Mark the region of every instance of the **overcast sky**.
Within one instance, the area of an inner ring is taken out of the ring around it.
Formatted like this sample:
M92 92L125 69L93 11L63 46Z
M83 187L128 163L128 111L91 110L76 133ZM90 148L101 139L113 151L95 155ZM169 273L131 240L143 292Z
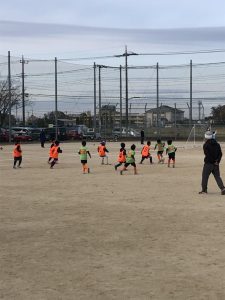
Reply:
M0 13L0 54L5 55L9 49L14 56L23 54L28 57L72 57L106 55L122 53L126 43L129 50L141 53L150 52L214 49L225 48L225 0L138 0L75 0L47 0L42 2L34 0L12 0L2 2ZM222 54L217 55L218 59L222 59ZM215 59L215 56L206 60Z
M104 0L47 0L43 1L31 0L9 0L1 1L0 18L0 61L7 62L7 52L11 50L11 55L19 57L13 67L13 74L19 74L21 69L19 61L22 54L31 61L31 58L41 58L54 59L90 57L99 56L111 56L117 54L123 54L126 44L129 50L138 53L152 53L192 51L219 49L225 49L225 0ZM128 65L151 65L157 63L170 65L175 63L182 64L188 64L191 58L194 63L203 62L217 62L225 61L225 52L206 54L193 54L165 56L158 55L146 56L129 56ZM29 93L53 93L45 79L38 78L38 83L29 82L29 77L26 77L26 84ZM112 59L82 60L77 60L77 64L88 64L92 66L94 61L99 64L124 65L124 57L120 58L113 57ZM42 68L40 63L33 69L33 63L29 63L26 67L26 73L52 71L52 67ZM68 74L65 80L72 82L71 87L76 87L77 79L72 78L76 75L71 73L71 79ZM210 76L218 77L219 69L223 74L223 69L219 66L216 71L211 71ZM217 81L208 85L211 90L222 90L216 86ZM196 84L194 89L206 91L206 88ZM206 72L199 70L195 76L203 77ZM3 75L3 65L7 75L7 64L3 64L0 71ZM63 94L67 93L68 86L63 83L64 87ZM161 70L165 77L170 75ZM140 81L138 86L143 88ZM84 81L87 86L87 77ZM147 82L146 92L149 87ZM85 84L83 90L87 89ZM208 91L207 96L211 95ZM188 82L186 87L188 91Z

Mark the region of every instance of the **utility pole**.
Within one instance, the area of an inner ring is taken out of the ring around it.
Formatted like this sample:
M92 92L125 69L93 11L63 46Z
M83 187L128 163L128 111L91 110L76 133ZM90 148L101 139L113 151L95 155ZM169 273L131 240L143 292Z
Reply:
M132 52L128 52L127 50L127 46L125 46L125 53L121 55L115 55L115 57L125 57L125 104L126 126L126 135L128 135L128 124L129 120L128 103L128 60L128 56L135 55L139 55L136 53Z
M157 127L157 133L158 135L159 125L159 65L157 62L156 67L156 99L157 115L157 121L156 119L157 125L156 123Z
M25 81L24 64L28 64L28 63L27 59L25 62L24 57L22 54L22 60L20 60L20 62L22 65L22 119L23 125L24 127L26 122L25 119L25 86L24 81Z
M57 141L58 138L58 100L57 85L57 59L55 56L55 137Z
M144 111L145 113L144 124L145 122L144 127L146 131L147 128L147 112L146 114L147 108L147 103L145 103L145 107Z
M99 71L99 115L98 113L99 117L99 133L101 137L101 65L98 65Z
M202 105L201 101L198 101L198 120L201 121L201 109Z
M203 112L202 113L202 118L204 122L205 116L204 111L204 107L202 101L201 102Z
M176 141L177 133L177 113L176 102L174 105L175 112L174 110L174 120L175 134L175 139Z
M189 124L191 127L192 123L192 60L190 60L190 101L189 116Z
M125 104L126 120L126 135L128 135L128 124L129 120L128 109L128 71L127 56L128 56L127 51L127 46L125 46L125 54L124 52L125 56L125 102L126 100Z
M11 60L10 51L8 51L8 87L9 103L9 142L11 142Z
M94 121L93 119L94 123L93 121L94 125L94 134L96 138L96 65L94 61Z
M120 64L120 136L122 136L122 67Z

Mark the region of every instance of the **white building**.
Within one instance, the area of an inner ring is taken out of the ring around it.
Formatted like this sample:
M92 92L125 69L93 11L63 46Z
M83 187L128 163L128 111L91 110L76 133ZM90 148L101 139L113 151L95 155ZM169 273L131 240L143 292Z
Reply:
M146 111L145 115L147 128L148 127L153 126L157 126L157 111L158 113L159 123L162 127L163 126L167 124L171 124L175 123L175 118L176 120L176 122L183 121L184 119L184 111L168 106L164 105L163 105L158 108L154 108Z

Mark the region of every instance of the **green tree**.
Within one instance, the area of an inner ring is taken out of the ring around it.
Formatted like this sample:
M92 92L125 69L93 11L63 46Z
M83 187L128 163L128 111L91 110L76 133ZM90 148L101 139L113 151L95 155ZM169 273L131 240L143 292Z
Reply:
M210 108L212 109L211 110L212 117L215 123L224 123L225 121L225 105L219 105L215 107Z

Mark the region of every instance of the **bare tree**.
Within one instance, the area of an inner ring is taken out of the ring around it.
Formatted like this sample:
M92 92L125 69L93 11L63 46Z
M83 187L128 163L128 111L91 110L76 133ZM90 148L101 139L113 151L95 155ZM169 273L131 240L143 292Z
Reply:
M5 81L0 81L0 126L5 125L8 119L9 112L10 106L8 84L8 80L3 80ZM15 107L16 105L19 109L22 105L22 99L21 88L18 84L12 83L11 92L11 108ZM26 98L27 98L28 98L28 94L25 94ZM26 104L27 104L29 100L27 99L26 100Z

